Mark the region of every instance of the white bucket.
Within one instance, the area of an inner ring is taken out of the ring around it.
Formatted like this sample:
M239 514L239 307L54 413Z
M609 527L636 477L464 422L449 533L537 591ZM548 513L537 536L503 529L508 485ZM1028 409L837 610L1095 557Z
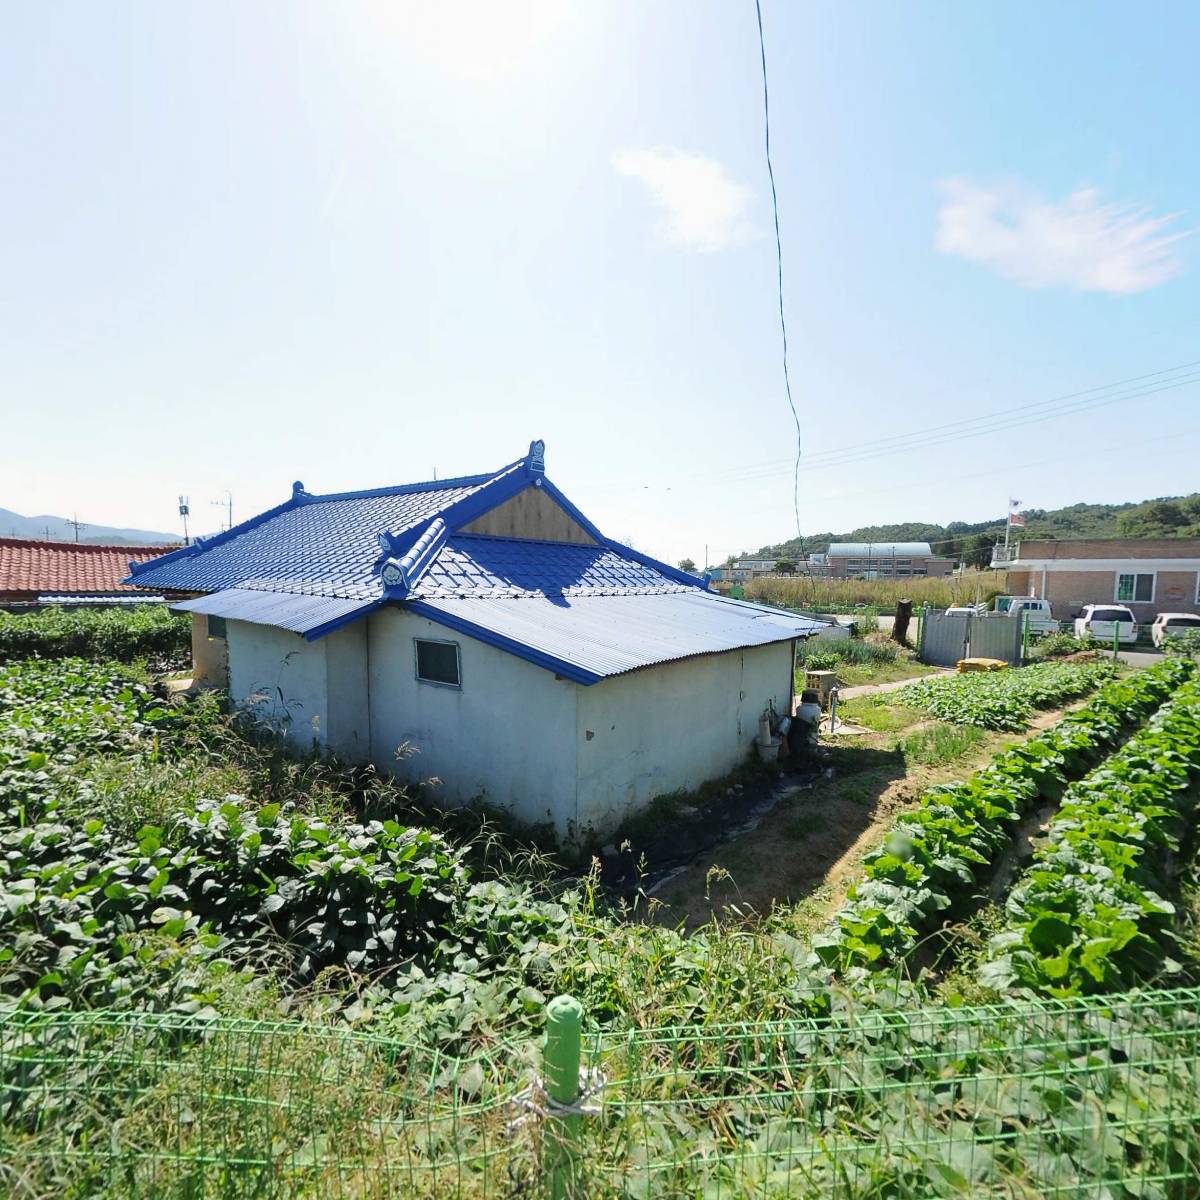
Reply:
M756 738L755 745L760 761L767 762L773 762L778 760L781 741L782 739L776 736L772 736L767 743Z

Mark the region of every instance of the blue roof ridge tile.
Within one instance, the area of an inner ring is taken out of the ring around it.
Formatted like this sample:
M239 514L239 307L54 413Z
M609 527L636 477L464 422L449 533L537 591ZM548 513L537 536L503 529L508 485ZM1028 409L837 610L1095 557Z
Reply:
M475 475L407 484L387 485L376 488L323 494L301 493L300 504L393 495L402 495L420 492L477 487L502 476L525 463L525 459L520 459L495 471Z

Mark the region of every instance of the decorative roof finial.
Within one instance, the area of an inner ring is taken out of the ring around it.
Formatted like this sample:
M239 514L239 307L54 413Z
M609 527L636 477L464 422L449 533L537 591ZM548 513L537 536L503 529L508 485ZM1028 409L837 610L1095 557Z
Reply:
M303 495L307 495L305 487L302 481L297 480L293 482L292 489L293 498L298 498Z
M530 474L541 475L545 474L545 440L538 439L531 442L527 461Z

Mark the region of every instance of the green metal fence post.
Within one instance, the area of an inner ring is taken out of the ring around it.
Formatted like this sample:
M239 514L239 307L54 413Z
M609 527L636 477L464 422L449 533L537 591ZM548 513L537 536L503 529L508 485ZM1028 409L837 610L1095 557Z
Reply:
M1118 654L1119 630L1119 622L1114 621L1113 648L1112 652L1114 665L1116 663Z
M1022 662L1028 660L1029 656L1029 613L1027 609L1022 615Z
M545 1089L551 1101L559 1106L572 1105L578 1102L581 1055L582 1005L572 996L560 995L549 1002L546 1009L546 1033L543 1062ZM552 1200L567 1200L576 1194L577 1174L577 1142L580 1120L578 1113L552 1114L547 1124L548 1140L544 1163L548 1179L548 1194Z

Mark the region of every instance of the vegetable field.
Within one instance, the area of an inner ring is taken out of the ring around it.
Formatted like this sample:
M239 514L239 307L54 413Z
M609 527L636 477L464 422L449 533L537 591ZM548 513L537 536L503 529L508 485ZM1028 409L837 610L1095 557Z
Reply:
M1046 662L1020 669L937 677L922 680L903 689L902 702L938 719L995 730L1012 731L1022 728L1035 711L1054 708L1088 693L1112 671L1107 663L1060 663Z
M928 789L865 857L856 885L814 936L789 908L683 933L605 899L595 874L567 877L511 835L465 814L438 816L388 780L289 755L221 714L211 699L169 699L130 668L66 658L0 665L0 1190L11 1196L563 1196L563 1153L583 1196L943 1197L1193 1197L1200 1174L1200 994L1192 893L1200 754L1200 688L1194 662L1180 657L1123 677L1078 664L1052 664L927 687L928 703L984 728L1017 729L1035 710L1089 697L1045 731L1017 738L967 779ZM564 1124L541 1090L538 1045L548 998L572 993L584 1006L588 1100ZM966 931L1001 888L988 940ZM555 1149L565 1130L576 1149Z
M36 657L45 658L76 657L130 663L138 659L151 660L164 666L185 664L190 654L190 619L187 615L171 613L164 605L146 605L128 609L102 609L50 607L27 613L0 613L0 663Z

